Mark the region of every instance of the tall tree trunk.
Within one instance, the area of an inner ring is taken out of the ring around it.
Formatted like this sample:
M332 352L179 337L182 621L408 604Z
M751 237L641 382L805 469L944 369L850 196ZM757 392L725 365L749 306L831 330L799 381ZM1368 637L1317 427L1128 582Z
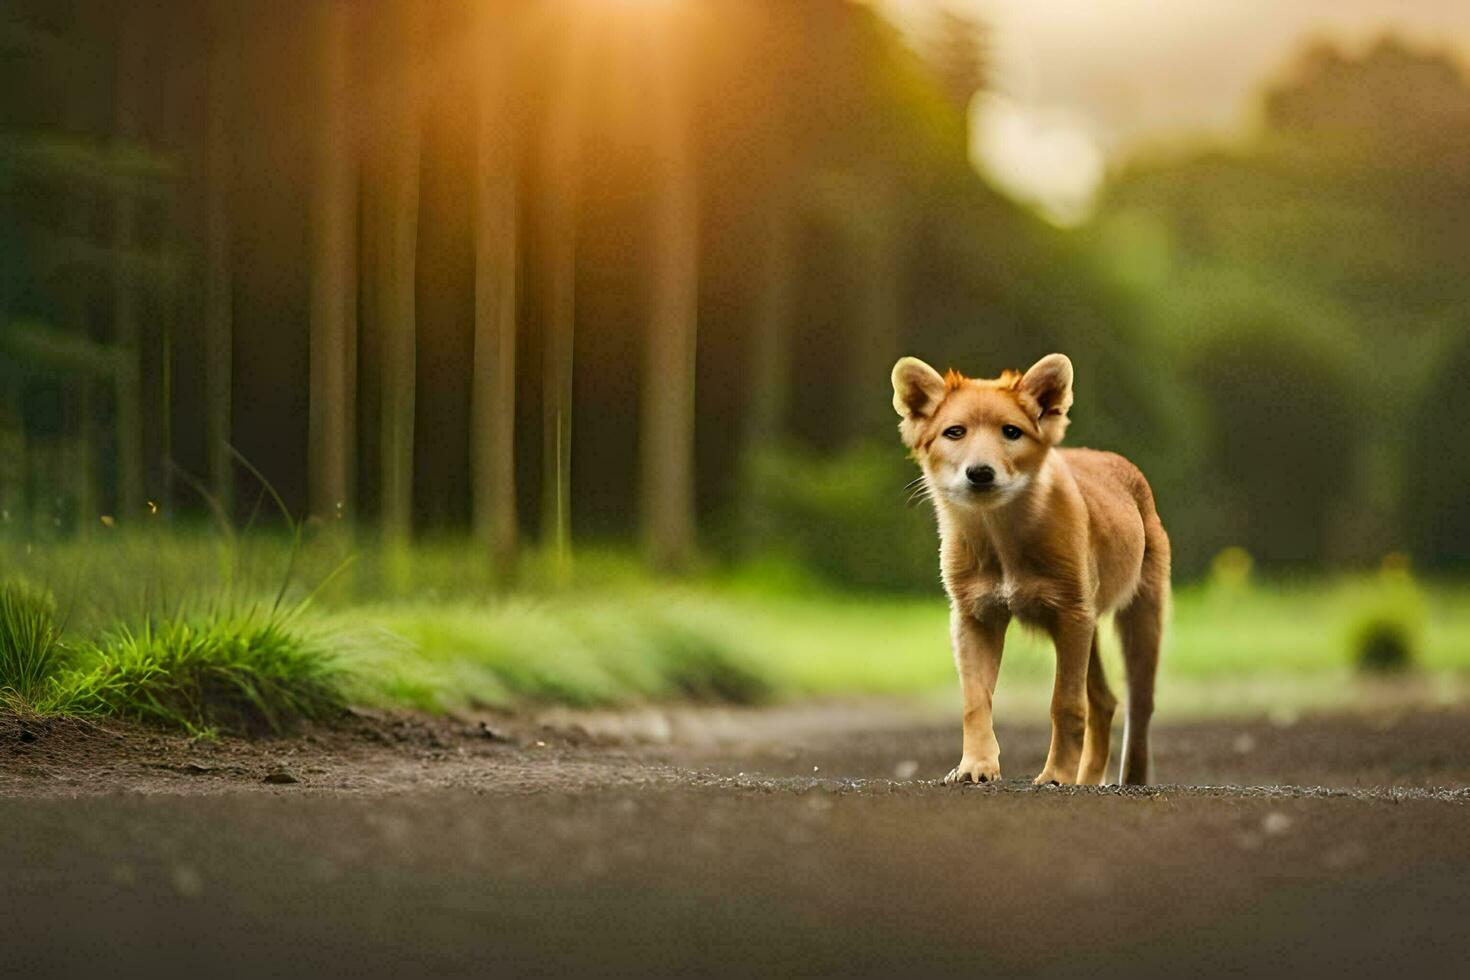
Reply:
M541 530L544 545L549 550L556 576L563 581L569 575L571 557L570 494L575 292L576 217L579 197L581 80L581 50L573 50L556 74L558 82L552 93L545 139L543 168L546 180L540 194L543 210L541 224L547 244L541 285L544 322L542 432L543 436Z
M209 42L206 90L205 257L204 363L206 457L208 486L221 514L231 520L234 515L234 484L230 445L232 434L233 334L233 267L230 195L234 162L229 136L233 113L230 95L235 78L235 55L232 25L224 0L214 0L209 7Z
M356 256L355 160L353 128L350 121L351 9L348 0L323 0L315 6L318 79L322 117L317 123L313 170L309 410L308 431L309 513L328 522L345 517L349 508L348 489L352 447L349 440L353 410L349 399L356 366L349 360L350 336L355 330Z
M515 399L517 233L515 149L510 47L505 11L497 4L481 14L481 55L489 63L481 70L475 215L475 323L471 423L474 528L497 573L503 578L513 569L516 550L517 524L514 453Z
M377 265L374 292L375 316L381 347L381 517L384 540L392 560L400 559L412 536L413 500L414 428L416 389L416 313L415 296L419 179L420 127L418 90L420 65L419 18L412 0L399 0L392 5L394 61L399 70L383 94L385 110L380 144L383 186L379 188L381 213L375 229L381 238L374 250Z
M122 186L113 190L112 215L113 260L112 273L113 339L118 352L115 373L118 514L127 521L143 514L143 443L140 334L137 285L129 269L128 252L132 249L137 207L134 188ZM114 102L114 137L120 144L138 139L140 124L140 93L144 68L144 25L127 10L119 10Z
M661 33L655 51L659 70L653 106L656 118L658 194L656 208L651 313L646 337L640 417L640 460L643 543L648 560L656 568L673 571L691 563L695 544L694 497L694 458L695 368L698 285L697 189L688 126L689 77L682 69L682 52L670 31Z

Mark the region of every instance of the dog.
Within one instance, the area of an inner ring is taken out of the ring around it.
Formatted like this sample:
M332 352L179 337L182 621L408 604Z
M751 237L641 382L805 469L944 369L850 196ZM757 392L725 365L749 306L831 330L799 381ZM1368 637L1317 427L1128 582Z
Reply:
M923 472L921 478L937 512L942 578L951 606L951 640L963 698L962 760L943 781L947 784L1000 780L999 746L992 726L992 703L1006 631L1012 618L1051 635L1057 663L1051 706L1051 740L1046 763L1034 784L1101 784L1106 778L1116 701L1104 675L1098 644L1099 618L1112 613L1123 648L1128 694L1120 778L1124 785L1146 784L1150 777L1149 731L1161 642L1170 599L1170 545L1147 481L1137 467L1117 454L1084 449L1060 449L1073 399L1073 365L1064 354L1050 354L1023 373L1008 370L995 379L971 379L951 370L944 376L918 358L902 357L892 370L893 402L903 440Z

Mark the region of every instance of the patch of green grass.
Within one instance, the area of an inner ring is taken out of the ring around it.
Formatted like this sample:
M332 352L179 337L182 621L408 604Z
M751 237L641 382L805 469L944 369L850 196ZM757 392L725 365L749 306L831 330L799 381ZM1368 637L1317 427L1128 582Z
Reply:
M344 710L342 675L334 657L287 615L221 615L201 620L175 619L146 624L137 630L121 627L100 642L87 644L79 651L76 664L58 676L42 708L56 713L122 717L205 733L221 730L240 732L278 732L298 721L328 719Z
M49 595L17 581L0 584L0 702L19 707L29 707L43 693L61 666L64 655L55 604Z
M626 554L579 552L568 578L527 556L512 593L495 583L481 552L461 540L414 546L391 577L384 556L336 534L293 540L256 532L222 542L197 533L105 537L89 549L73 542L0 547L8 571L48 585L68 609L66 641L37 645L15 639L41 635L20 611L0 614L7 698L54 710L128 716L191 729L264 730L331 713L347 703L442 712L485 706L610 706L687 700L746 704L785 698L863 695L956 696L945 601L937 585L927 597L831 593L796 566L778 562L705 572L677 583L649 579ZM1162 665L1160 705L1168 713L1239 711L1331 705L1356 688L1352 625L1375 607L1411 612L1417 669L1407 680L1444 692L1470 686L1470 585L1412 582L1405 567L1392 582L1383 575L1292 582L1253 579L1247 567L1178 589ZM998 696L1002 701L1048 697L1055 661L1048 641L1015 626L1008 637ZM1123 675L1111 629L1105 629L1104 660L1120 695ZM12 652L44 649L43 666L21 670ZM230 614L219 610L295 609L288 616ZM330 573L354 552L358 560L336 579ZM305 582L320 582L308 608Z
M691 699L748 703L773 699L856 695L955 696L954 668L949 649L947 608L940 593L928 598L840 595L813 588L775 589L740 578L675 585L623 580L598 588L481 600L386 602L350 606L328 613L324 624L338 634L356 634L345 656L355 701L440 711L483 705L506 707L557 704L589 707ZM1164 653L1160 701L1166 713L1254 711L1329 706L1354 690L1354 661L1348 626L1381 587L1376 577L1327 582L1204 584L1179 589ZM1470 675L1470 588L1449 584L1425 587L1426 614L1420 660L1427 684ZM1055 659L1047 639L1014 625L1008 636L1000 690L1002 700L1046 701ZM1115 690L1123 691L1123 673L1112 628L1104 626L1104 655Z
M1266 582L1229 590L1194 584L1178 590L1160 664L1160 710L1178 714L1328 707L1355 695L1356 660L1350 629L1366 609L1405 605L1387 594L1379 576L1328 581ZM740 595L723 602L721 614L738 627L762 672L780 694L955 694L954 668L949 651L947 609L941 595L929 599L814 596L781 598ZM1453 697L1470 682L1470 587L1446 583L1419 586L1415 629L1417 658L1428 697ZM1007 637L998 698L1045 702L1053 678L1054 656L1047 639L1013 624ZM1104 661L1114 689L1121 695L1125 689L1121 658L1109 623L1103 630Z
M725 629L719 604L672 588L666 591L587 599L509 599L486 602L384 604L358 608L327 618L329 628L356 635L346 654L356 699L370 704L444 710L480 705L562 704L585 707L672 700L753 703L770 697L774 688L739 631Z

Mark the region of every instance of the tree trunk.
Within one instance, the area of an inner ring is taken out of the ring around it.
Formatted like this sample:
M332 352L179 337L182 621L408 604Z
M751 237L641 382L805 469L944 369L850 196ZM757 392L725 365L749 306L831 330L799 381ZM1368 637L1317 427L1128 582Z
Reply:
M514 443L517 306L517 203L511 56L505 12L497 6L481 13L481 54L489 63L481 69L475 223L475 325L471 415L473 515L475 530L500 578L512 572L516 553L517 522Z
M235 80L232 29L223 0L214 0L209 9L209 43L206 91L205 258L204 363L206 452L208 486L220 513L228 520L234 517L234 484L230 445L232 434L233 327L233 265L230 208L233 157L228 138L232 116L231 88Z
M418 19L411 1L394 4L394 62L399 69L394 82L384 92L384 121L379 143L382 182L376 231L374 303L381 362L381 514L383 537L393 561L411 541L413 509L414 426L416 390L416 319L415 292L419 178Z
M130 272L126 254L133 246L133 233L136 222L135 190L125 186L113 190L112 235L115 253L112 270L113 341L117 349L115 384L117 439L117 508L119 517L126 521L143 516L143 447L140 331L137 304L137 286ZM114 103L114 139L121 143L135 140L139 135L140 93L144 68L143 25L127 11L119 11Z
M656 206L651 313L646 340L640 418L640 455L643 544L649 562L660 570L678 570L693 560L695 541L694 500L694 458L695 367L698 279L697 191L688 128L689 79L680 62L681 52L669 31L658 38L654 104L657 145L655 150L659 192Z
M541 280L544 323L542 427L543 439L543 468L541 526L544 546L549 550L555 576L564 581L570 572L570 489L573 356L574 351L576 216L579 195L581 75L579 60L564 62L551 98L544 150L545 184L539 193L544 210L541 223L547 244L544 271Z
M322 116L316 127L313 167L309 409L308 430L309 514L331 523L346 517L349 509L348 486L353 451L349 439L353 410L349 400L356 366L349 360L350 336L355 330L356 181L353 130L350 120L351 83L350 8L348 0L326 0L315 7L318 81Z

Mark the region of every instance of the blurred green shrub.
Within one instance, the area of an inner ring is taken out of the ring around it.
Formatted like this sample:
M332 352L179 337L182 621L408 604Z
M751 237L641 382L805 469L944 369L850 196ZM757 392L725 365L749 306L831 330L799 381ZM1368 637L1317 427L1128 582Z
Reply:
M823 459L804 452L767 450L751 462L746 539L740 543L744 554L791 561L831 586L895 592L938 591L938 541L931 504L920 499L911 504L906 485L919 474L898 445L890 447L866 447Z
M1217 553L1210 565L1209 583L1212 590L1233 593L1243 591L1249 586L1253 567L1253 559L1247 550L1238 546L1230 546Z
M1353 657L1360 670L1379 673L1403 672L1411 667L1415 659L1415 648L1408 624L1397 619L1373 617L1362 619L1354 626L1353 645Z
M1349 617L1348 644L1354 665L1361 671L1376 673L1399 673L1411 669L1418 662L1426 613L1424 595L1411 575L1405 555L1395 554L1386 557L1376 578L1371 585L1355 591L1350 597L1353 611Z

